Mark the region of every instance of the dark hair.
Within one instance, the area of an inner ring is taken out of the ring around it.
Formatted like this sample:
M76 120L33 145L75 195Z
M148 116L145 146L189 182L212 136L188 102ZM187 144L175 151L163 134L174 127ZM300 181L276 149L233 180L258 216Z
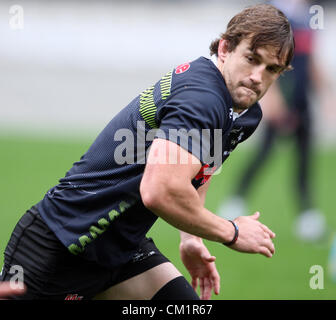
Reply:
M283 12L271 5L267 4L260 4L245 9L241 12L233 17L228 24L226 32L221 34L221 38L213 41L210 46L210 54L218 55L218 48L220 40L224 39L228 41L228 51L230 52L235 50L235 49L242 40L247 38L251 40L251 50L254 52L257 48L269 45L278 48L278 57L280 61L287 69L291 68L290 63L293 57L295 44L294 42L293 31L287 18Z

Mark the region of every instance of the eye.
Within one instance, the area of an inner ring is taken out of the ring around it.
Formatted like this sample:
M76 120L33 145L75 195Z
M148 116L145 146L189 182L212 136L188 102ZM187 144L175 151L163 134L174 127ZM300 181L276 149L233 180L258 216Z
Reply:
M267 69L270 73L275 74L279 72L279 68L273 66L269 66L268 68L267 66Z
M246 58L249 63L253 63L254 62L254 58L253 57L249 55L250 56L246 56Z
M246 58L247 62L252 65L258 65L259 63L259 58L258 60L255 56L251 55L247 55Z

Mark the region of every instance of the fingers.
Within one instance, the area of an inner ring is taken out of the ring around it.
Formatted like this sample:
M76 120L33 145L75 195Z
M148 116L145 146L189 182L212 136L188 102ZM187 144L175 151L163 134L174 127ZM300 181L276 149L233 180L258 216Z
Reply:
M204 262L210 263L215 261L216 259L216 257L215 256L211 256L210 254L208 255L202 255L202 258Z
M212 283L208 277L206 277L201 279L200 280L201 298L201 300L210 300L211 298L212 287Z
M260 212L255 212L252 216L251 214L251 218L256 219L254 220L258 220L260 216Z
M218 272L217 272L211 276L202 278L199 279L200 291L201 300L209 300L211 299L212 289L216 295L218 295L220 291L220 278ZM197 286L197 285L194 288L194 284L198 284L197 283L197 278L192 280L192 284L194 289L196 290Z
M271 258L273 255L272 251L268 248L266 247L262 247L259 252L261 254L269 258Z
M220 283L219 282L215 282L213 283L214 293L217 295L219 295L220 291Z
M262 254L266 256L267 257L272 257L275 252L275 248L273 243L271 239L275 238L276 234L265 225L261 223L260 224L261 229L265 232L264 233L265 241L263 242L263 246L260 252Z
M275 236L275 235L269 228L262 224L260 224L260 226L262 230L262 239L260 239L258 254L259 252L267 257L272 257L275 252L275 247L272 241L272 240Z
M200 282L200 286L201 300L207 300L207 294L206 290L205 279L203 278L201 278L199 282Z
M260 224L261 226L264 231L269 234L271 238L275 238L275 233L271 230L265 225L261 223ZM258 220L260 216L260 212L256 212L250 217L256 220Z
M267 257L271 258L275 252L275 248L273 243L270 238L264 241L264 242L260 248L259 252Z
M242 216L237 218L240 230L240 232L237 243L232 246L233 249L243 252L255 253L259 253L264 255L267 257L272 257L275 252L274 244L273 244L272 240L277 235L265 225L258 221L260 217L260 212L256 212L252 215L247 217Z
M272 257L275 252L275 248L273 243L271 239L275 238L275 233L269 229L266 225L262 224L260 224L261 227L264 232L265 241L263 243L263 248L261 254L263 254L268 257Z
M201 300L207 300L208 298L208 290L206 282L206 278L201 278L200 281L200 288L201 296Z
M220 277L217 271L212 273L214 274L205 277L200 279L200 283L201 299L204 300L209 300L211 299L212 289L216 295L218 295L220 291Z
M269 258L273 257L272 256L272 254L269 249L265 247L261 247L260 251L258 252L261 254Z
M270 237L271 238L275 238L275 236L276 236L274 232L267 227L266 225L262 224L261 223L261 227Z
M214 289L214 293L217 295L219 294L220 290L220 277L217 271L216 273L212 278L211 283L212 281L212 288Z

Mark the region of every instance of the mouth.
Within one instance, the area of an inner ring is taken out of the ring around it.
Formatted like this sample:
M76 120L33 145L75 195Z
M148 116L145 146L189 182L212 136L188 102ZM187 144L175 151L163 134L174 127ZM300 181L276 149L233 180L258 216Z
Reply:
M242 86L242 88L249 94L247 95L252 95L253 94L257 96L258 96L258 92L249 88L245 86Z

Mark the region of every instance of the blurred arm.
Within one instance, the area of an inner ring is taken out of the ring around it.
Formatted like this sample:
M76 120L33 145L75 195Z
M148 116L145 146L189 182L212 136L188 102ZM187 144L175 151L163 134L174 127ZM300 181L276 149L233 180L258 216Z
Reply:
M269 121L275 125L280 125L286 118L288 113L288 109L285 101L280 89L279 85L277 81L275 81L268 90L264 96L260 101L260 103L263 113L263 118Z
M311 55L310 60L309 68L310 75L312 82L313 87L316 92L318 99L320 102L319 104L324 111L331 116L335 114L334 109L333 101L336 99L335 94L333 88L332 82L327 76L325 71L324 73L322 66L318 63L318 59L313 55Z

